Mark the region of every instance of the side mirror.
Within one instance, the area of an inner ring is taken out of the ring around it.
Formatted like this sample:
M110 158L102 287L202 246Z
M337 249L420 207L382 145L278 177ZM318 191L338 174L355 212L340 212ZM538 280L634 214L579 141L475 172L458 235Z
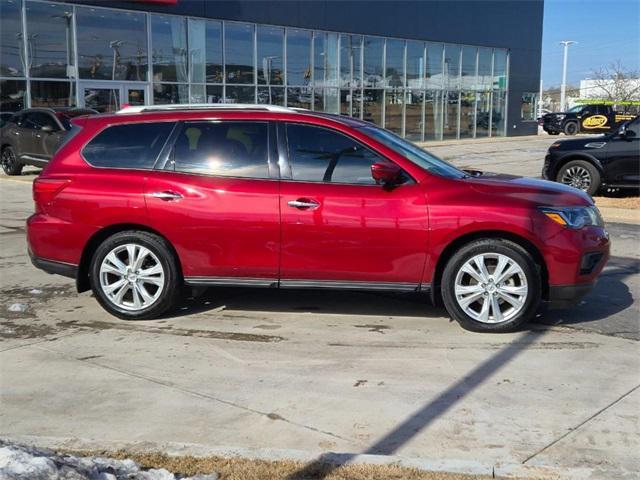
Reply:
M402 169L395 164L390 162L379 162L371 165L371 173L374 180L379 184L390 185L394 185L400 182L402 174Z
M54 131L53 127L49 125L45 125L40 128L41 131L46 133L50 133Z

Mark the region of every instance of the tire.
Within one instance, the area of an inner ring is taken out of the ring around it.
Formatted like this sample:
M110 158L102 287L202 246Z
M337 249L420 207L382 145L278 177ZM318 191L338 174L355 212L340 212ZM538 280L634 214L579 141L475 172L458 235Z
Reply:
M475 332L496 333L504 333L516 330L535 315L541 303L541 278L538 267L529 253L516 243L506 240L488 238L474 241L464 246L451 257L445 267L442 279L442 298L447 311L464 329ZM493 274L503 261L503 273L514 272L501 282L494 282ZM482 272L474 261L483 257L486 273ZM477 278L466 272L470 262Z
M599 172L595 166L589 162L584 160L574 160L567 163L560 168L556 177L556 181L579 189L587 193L592 196L598 192L601 184L601 177Z
M23 166L18 160L12 147L6 146L2 150L0 163L5 174L11 176L16 176L21 174Z
M182 280L178 263L169 244L161 237L145 231L124 231L107 238L96 250L90 265L90 277L91 287L96 298L103 308L116 317L127 320L143 320L156 318L174 306L181 288ZM138 278L137 272L144 271L149 272L147 276ZM138 259L140 263L132 266L131 258ZM109 292L109 288L118 285L122 285Z
M580 132L579 131L579 126L577 122L571 121L565 124L563 128L564 135L571 136L575 135Z

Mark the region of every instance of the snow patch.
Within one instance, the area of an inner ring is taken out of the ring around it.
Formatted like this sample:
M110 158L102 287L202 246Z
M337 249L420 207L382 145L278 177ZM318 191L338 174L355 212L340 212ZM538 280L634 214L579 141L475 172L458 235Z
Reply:
M19 303L14 303L9 306L8 310L12 312L25 312L27 309L27 305Z

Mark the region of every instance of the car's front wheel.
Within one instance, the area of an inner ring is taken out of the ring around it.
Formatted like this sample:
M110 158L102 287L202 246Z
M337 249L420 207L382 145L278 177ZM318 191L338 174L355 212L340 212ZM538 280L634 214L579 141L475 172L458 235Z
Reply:
M572 136L577 134L579 130L579 126L577 122L573 121L571 121L566 123L563 129L564 134L568 136Z
M21 174L23 166L17 159L17 157L12 147L6 146L2 151L0 161L3 170L6 175L15 176Z
M90 270L91 286L96 297L102 306L110 313L122 319L149 319L156 318L174 305L179 290L180 274L177 262L168 244L163 238L145 231L126 231L115 234L104 241L98 248L92 260Z
M600 175L595 166L588 162L583 160L573 160L564 165L559 171L556 180L561 183L577 188L586 192L592 196L599 190L601 181Z
M448 262L443 273L442 284L442 297L448 313L465 329L478 332L492 332L499 333L513 331L534 316L541 301L541 281L538 268L530 254L516 243L501 239L482 239L467 244L454 254Z

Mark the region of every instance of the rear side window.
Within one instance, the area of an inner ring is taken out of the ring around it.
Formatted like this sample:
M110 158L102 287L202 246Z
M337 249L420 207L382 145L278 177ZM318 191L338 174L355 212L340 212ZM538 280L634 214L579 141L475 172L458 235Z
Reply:
M302 181L376 185L371 173L371 165L381 161L381 157L354 140L340 133L319 127L294 124L287 124L286 128L288 145L293 180Z
M251 178L268 178L268 124L264 122L246 122L227 121L223 122L193 122L185 123L175 142L173 160L174 170L179 172Z
M84 157L88 163L95 167L115 168L152 169L164 144L174 125L173 121L161 123L148 123L117 125L106 128L89 142L82 151Z

